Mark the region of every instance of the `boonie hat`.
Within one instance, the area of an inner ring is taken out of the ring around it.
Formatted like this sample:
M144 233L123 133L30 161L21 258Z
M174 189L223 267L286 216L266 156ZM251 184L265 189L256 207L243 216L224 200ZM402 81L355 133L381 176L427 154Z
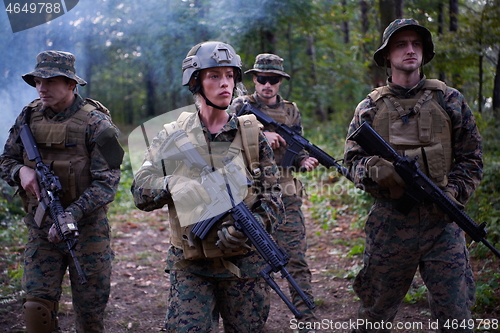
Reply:
M392 35L398 32L405 30L412 30L418 33L422 37L423 45L423 65L431 61L435 54L434 49L434 45L432 41L432 37L430 31L426 28L419 24L417 20L413 19L396 19L386 28L383 34L382 44L379 49L375 52L373 57L375 61L378 66L383 67L386 65L386 60L384 56L384 50L387 46L390 39Z
M267 53L256 55L256 59L254 64L254 68L251 69L245 72L245 74L270 73L278 74L284 77L288 80L290 80L290 76L284 70L283 63L283 59L276 55Z
M38 54L36 59L37 63L35 70L22 76L25 82L34 87L35 87L34 77L46 78L45 79L58 76L64 76L74 80L79 84L83 86L87 84L86 81L76 75L76 71L74 65L76 60L74 55L68 52L58 51L54 51L44 51Z

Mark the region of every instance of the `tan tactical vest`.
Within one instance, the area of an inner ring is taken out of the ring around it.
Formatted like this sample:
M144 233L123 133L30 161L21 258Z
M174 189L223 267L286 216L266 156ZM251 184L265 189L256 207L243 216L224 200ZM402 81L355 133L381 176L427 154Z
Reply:
M280 174L279 182L282 189L282 197L297 195L302 196L302 185L300 181L294 177L292 171L281 167L281 162L286 152L286 147L282 146L277 149L273 150L275 156L275 160L279 168ZM285 101L279 108L272 108L262 105L260 106L260 110L265 114L269 116L278 123L281 123L291 127L293 126L292 121L295 118L297 109L293 102ZM249 99L252 105L257 103L251 95Z
M182 227L173 204L169 204L169 213L171 217L171 243L176 247L183 250L184 258L188 260L192 260L206 258L217 258L230 257L244 254L248 252L246 248L237 249L232 252L223 252L215 245L218 239L217 232L217 227L213 227L209 232L204 240L201 240L192 234L191 229L193 225ZM239 130L237 135L234 140L230 145L228 150L226 143L224 151L229 154L241 154L244 158L239 160L243 162L242 169L249 173L244 175L252 179L251 175L258 176L260 171L259 166L259 148L258 135L262 125L257 121L254 115L238 116L239 124ZM225 155L218 155L213 151L217 149L217 143L211 142L212 153L207 154L204 149L199 149L200 153L209 164L219 168L223 165L221 161ZM169 135L179 128L186 129L184 120L193 114L186 112L181 114L177 121L163 126ZM195 135L193 132L188 133L189 140L195 147L206 146L203 136ZM256 199L256 193L250 187L244 201L250 208ZM173 172L175 175L194 176L189 174L187 169L183 164ZM238 268L225 261L221 261L226 265L227 263L227 268L237 275Z
M373 120L373 128L402 156L407 156L412 159L418 156L418 162L422 171L438 186L442 188L447 185L447 173L451 170L452 160L452 130L450 117L438 102L438 90L445 94L446 86L442 81L427 79L421 91L412 99L396 99L386 87L375 88L369 95L379 108Z
M88 188L92 181L90 170L90 156L86 146L86 131L91 111L95 110L97 106L89 104L90 100L87 99L87 103L78 111L74 115L62 122L56 122L49 119L40 111L32 111L30 119L30 127L38 147L44 163L50 166L56 176L58 176L62 187L62 194L60 198L62 206L66 208L82 194ZM26 192L27 198L23 198L23 201L27 201L27 211L32 213L32 208L38 205L38 201L36 196ZM25 151L23 154L24 164L35 169L36 166L34 161L29 161ZM35 108L41 104L38 98L27 106L31 108Z

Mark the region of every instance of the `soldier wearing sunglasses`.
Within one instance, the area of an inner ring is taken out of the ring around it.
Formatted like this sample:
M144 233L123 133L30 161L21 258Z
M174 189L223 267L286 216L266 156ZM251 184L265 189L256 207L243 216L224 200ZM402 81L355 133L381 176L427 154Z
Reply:
M310 172L317 167L318 161L314 158L309 156L307 152L303 151L297 155L292 166L287 168L280 167L280 184L282 188L282 197L286 212L286 218L275 233L275 237L278 243L290 257L287 267L291 274L308 297L313 300L311 281L311 274L305 256L307 247L304 218L301 208L302 204L302 184L293 176L293 172L302 168ZM290 76L284 71L282 58L273 54L258 54L253 68L244 73L253 75L255 86L254 94L240 97L234 100L230 108L231 112L237 113L242 107L244 102L248 102L278 122L283 123L302 133L301 116L295 103L284 100L279 94L279 89L283 78L290 80ZM286 141L267 125L264 129L264 133L274 152L276 162L279 166L286 151ZM303 315L303 327L309 327L304 323L316 321L315 316L292 287L290 288L292 302ZM315 332L307 329L299 332Z

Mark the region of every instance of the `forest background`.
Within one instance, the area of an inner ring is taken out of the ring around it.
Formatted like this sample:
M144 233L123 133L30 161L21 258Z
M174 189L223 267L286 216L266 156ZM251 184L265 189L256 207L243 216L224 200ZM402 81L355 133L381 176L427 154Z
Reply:
M66 50L76 55L77 74L89 83L78 91L84 96L100 100L110 109L114 121L122 131L122 143L127 151L119 192L110 212L116 214L135 209L129 191L133 176L128 151L128 134L139 125L173 110L192 104L191 93L181 85L182 61L191 47L202 41L217 40L231 44L242 59L244 71L251 68L257 54L266 52L275 53L284 58L285 70L293 79L283 84L281 94L286 99L296 102L302 114L305 136L333 156L341 158L348 125L357 104L376 86L385 84L386 72L375 65L371 57L380 44L383 30L395 17L415 18L432 32L437 56L423 69L428 78L439 78L462 92L474 112L483 140L485 170L482 184L468 204L466 211L475 221L488 223L488 241L500 249L500 83L500 0L340 0L147 0L94 0L79 2L75 8L55 20L24 31L12 33L6 13L0 15L0 100L2 104L2 116L0 120L0 142L5 142L9 129L24 106L37 97L35 90L26 85L20 76L34 69L36 54L47 49ZM355 215L352 229L361 229L371 202L370 196L356 190L343 177L334 183L332 171L323 170L318 172L300 175L308 190L312 216L325 229L334 228L336 217L343 214ZM13 189L1 180L0 217L0 302L9 302L20 295L20 278L22 274L22 250L26 235L21 219L23 214ZM499 261L481 244L470 244L471 253L479 268L476 310L500 313ZM253 93L251 77L245 75L243 83ZM362 253L363 245L353 245L352 253Z

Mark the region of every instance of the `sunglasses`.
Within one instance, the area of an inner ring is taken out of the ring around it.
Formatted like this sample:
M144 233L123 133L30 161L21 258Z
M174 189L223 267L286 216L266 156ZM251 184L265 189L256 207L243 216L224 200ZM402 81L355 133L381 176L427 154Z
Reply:
M263 85L264 85L268 82L272 85L274 85L281 81L281 77L279 76L259 76L258 74L257 78L257 82L258 82Z

